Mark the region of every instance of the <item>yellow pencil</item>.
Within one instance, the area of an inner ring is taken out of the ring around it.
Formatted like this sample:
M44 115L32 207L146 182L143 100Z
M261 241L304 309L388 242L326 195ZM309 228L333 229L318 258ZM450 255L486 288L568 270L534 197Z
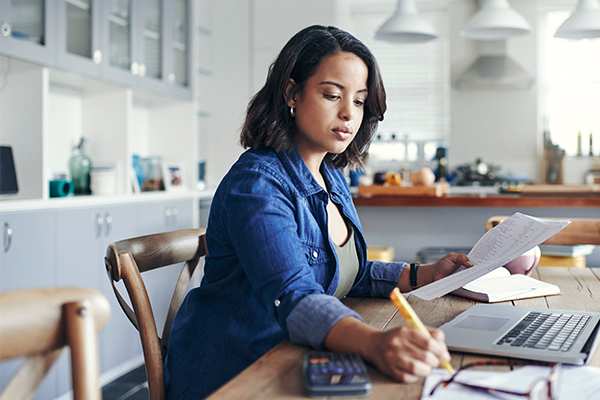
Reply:
M397 287L391 292L389 297L400 313L406 321L408 323L413 326L416 330L424 334L425 336L430 337L430 334L410 305L406 300ZM451 373L454 374L455 371L448 361L440 360L440 365Z

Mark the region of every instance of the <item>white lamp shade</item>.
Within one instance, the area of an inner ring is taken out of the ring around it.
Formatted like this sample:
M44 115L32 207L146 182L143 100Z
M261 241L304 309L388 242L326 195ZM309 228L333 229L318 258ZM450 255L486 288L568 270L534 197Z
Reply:
M579 4L571 16L559 27L554 36L553 37L577 40L589 38L596 38L600 37L600 5L598 0L580 0Z
M396 43L422 43L434 39L438 36L437 33L430 24L425 21L418 13L414 0L399 0L395 14L384 23L378 30L375 35L375 39Z
M479 40L502 40L513 36L525 34L531 32L531 26L520 14L510 7L507 0L484 0L481 8L474 14L460 33L463 37Z

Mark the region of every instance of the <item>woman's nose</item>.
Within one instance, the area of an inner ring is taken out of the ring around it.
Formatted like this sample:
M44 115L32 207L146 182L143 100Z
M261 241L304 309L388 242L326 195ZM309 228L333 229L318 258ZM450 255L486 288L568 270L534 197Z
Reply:
M353 101L349 100L347 101L343 101L341 105L340 114L339 113L340 118L346 121L350 121L354 118L354 114Z

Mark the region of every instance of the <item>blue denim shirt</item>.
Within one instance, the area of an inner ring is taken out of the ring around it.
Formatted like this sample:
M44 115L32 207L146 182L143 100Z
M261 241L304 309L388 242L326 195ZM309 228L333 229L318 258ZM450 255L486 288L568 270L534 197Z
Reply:
M329 195L314 179L297 150L283 153L248 150L239 158L219 185L212 202L206 236L208 255L205 260L204 276L200 287L189 292L174 321L165 365L168 399L201 398L208 395L287 337L295 343L321 349L329 330L341 319L348 316L362 318L333 296L339 281L337 257L328 233L326 206L330 197L353 227L360 266L355 282L348 296L359 297L386 297L396 285L405 263L386 263L367 260L365 240L347 183L341 171L322 165L322 172L328 187Z

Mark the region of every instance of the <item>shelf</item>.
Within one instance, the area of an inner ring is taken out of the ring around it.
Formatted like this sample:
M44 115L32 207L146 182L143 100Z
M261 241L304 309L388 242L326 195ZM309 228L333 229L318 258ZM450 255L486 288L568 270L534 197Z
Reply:
M178 193L160 192L146 192L135 195L121 196L73 196L62 198L54 198L43 200L39 199L25 200L11 200L7 198L0 200L0 212L14 212L48 210L84 207L92 207L113 205L138 204L152 202L166 202L184 199L211 200L214 194L214 189L208 189L203 191L190 191Z

